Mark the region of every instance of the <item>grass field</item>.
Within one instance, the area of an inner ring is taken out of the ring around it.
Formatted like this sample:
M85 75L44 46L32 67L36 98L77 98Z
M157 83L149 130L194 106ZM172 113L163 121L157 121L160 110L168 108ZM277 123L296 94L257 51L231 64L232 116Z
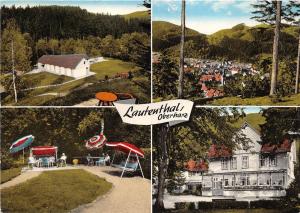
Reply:
M30 83L31 87L49 85L60 84L74 79L74 78L62 75L58 75L46 72L42 72L40 73L32 74L28 74L23 76L23 80Z
M140 68L135 65L134 63L122 61L123 60L113 59L109 59L108 61L104 61L99 63L92 64L90 68L91 71L96 73L97 80L98 79L104 79L107 74L108 77L112 77L116 75L115 74L119 73L132 71L133 72L138 71Z
M285 106L300 105L300 94L296 94L298 95L292 95L288 97L284 97L280 102L274 103L272 102L271 98L267 96L261 97L251 98L247 98L243 99L239 97L227 97L220 99L215 100L208 103L206 104L209 105L255 105L259 106L278 105Z
M260 126L258 126L264 123L265 123L265 116L264 118L261 114L257 113L251 113L249 114L248 114L244 117L239 119L239 120L232 125L235 127L240 128L243 123L246 122L248 123L254 128L258 131L260 131Z
M111 183L107 182L103 179L98 177L83 170L72 170L52 171L44 172L37 177L13 187L6 188L1 191L1 198L2 210L8 212L67 212L83 204L89 203L96 199L97 197L106 193L111 189L112 185Z
M6 182L21 174L21 167L17 167L19 168L12 168L4 170L1 170L1 184Z
M126 20L133 19L133 18L142 19L149 19L150 17L150 15L148 11L138 11L124 15L123 16Z

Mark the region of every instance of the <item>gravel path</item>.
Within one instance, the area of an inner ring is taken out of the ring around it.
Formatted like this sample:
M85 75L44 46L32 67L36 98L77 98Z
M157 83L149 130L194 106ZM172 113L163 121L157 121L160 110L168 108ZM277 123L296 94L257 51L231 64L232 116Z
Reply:
M121 178L119 177L120 173L116 177L116 169L111 167L95 167L79 166L79 168L85 169L85 170L105 179L113 184L113 187L109 193L99 198L95 201L89 204L79 207L71 212L78 213L97 213L101 212L118 213L150 213L151 209L151 184L150 180L139 177L125 177Z

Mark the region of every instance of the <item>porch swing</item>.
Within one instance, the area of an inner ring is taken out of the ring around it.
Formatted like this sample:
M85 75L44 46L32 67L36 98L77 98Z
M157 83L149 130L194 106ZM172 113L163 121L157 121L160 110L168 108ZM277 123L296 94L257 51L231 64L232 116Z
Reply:
M140 149L138 148L134 145L127 142L107 142L106 145L115 149L115 151L121 151L122 152L128 154L126 160L127 161L123 161L119 164L114 164L113 162L115 157L115 153L117 152L114 153L111 163L111 166L119 169L122 170L121 177L122 178L125 172L134 173L138 171L140 171L142 175L143 179L144 177L144 176L141 165L139 160L139 156L140 157L144 158L144 152ZM135 162L130 162L130 157L133 158L137 159L136 160Z

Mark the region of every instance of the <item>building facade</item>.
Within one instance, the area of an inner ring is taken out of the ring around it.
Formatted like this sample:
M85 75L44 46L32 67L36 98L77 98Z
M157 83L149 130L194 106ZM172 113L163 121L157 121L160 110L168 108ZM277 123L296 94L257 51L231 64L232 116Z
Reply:
M294 165L296 162L296 148L295 143L289 140L285 140L279 145L266 144L260 145L261 138L259 133L247 123L244 123L240 131L250 140L246 146L241 146L232 151L223 146L219 147L212 145L209 150L207 162L202 161L198 162L192 161L188 162L184 174L186 183L180 190L187 191L192 193L196 191L203 196L220 196L236 198L272 198L285 196L287 187L294 179Z
M90 63L87 56L83 54L72 54L70 55L45 55L39 58L38 63L38 70L48 72L59 75L64 75L76 78L88 76L91 74L90 71Z

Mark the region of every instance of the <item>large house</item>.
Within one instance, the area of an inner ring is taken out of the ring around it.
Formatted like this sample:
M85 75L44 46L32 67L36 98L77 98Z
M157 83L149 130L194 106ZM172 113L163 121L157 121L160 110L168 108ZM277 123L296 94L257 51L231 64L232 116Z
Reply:
M64 75L76 78L87 76L91 75L90 70L90 63L88 59L87 55L81 54L72 54L68 55L44 55L38 59L38 70L48 72L60 75Z
M286 192L285 190L294 179L294 165L296 162L296 149L295 142L286 139L279 145L266 144L262 145L260 143L261 140L260 133L253 128L248 123L244 123L240 131L249 139L248 145L243 147L236 148L236 150L231 150L223 146L212 145L209 150L206 161L202 160L198 162L191 160L186 164L186 169L183 173L185 177L185 185L180 190L181 192L186 191L191 192L200 191L199 195L206 196L218 196L230 198L252 198L256 199L263 198L272 198L285 196Z

